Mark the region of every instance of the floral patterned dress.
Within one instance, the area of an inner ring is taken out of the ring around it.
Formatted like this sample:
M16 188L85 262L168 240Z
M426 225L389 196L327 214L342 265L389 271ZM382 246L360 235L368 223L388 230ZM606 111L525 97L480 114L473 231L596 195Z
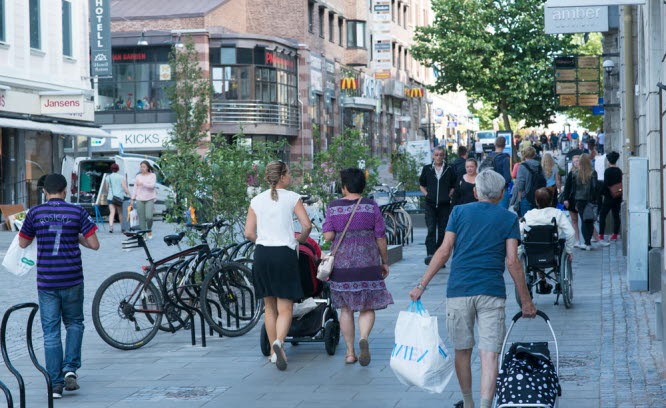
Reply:
M394 302L388 290L382 277L381 258L376 241L377 238L385 237L385 226L383 218L378 206L373 200L363 197L335 256L334 266L330 279L332 302L334 307L338 308L347 307L355 311L383 309ZM352 212L357 200L339 199L331 203L328 208L326 218L322 227L323 232L335 231L336 235L331 248L335 248L338 241Z

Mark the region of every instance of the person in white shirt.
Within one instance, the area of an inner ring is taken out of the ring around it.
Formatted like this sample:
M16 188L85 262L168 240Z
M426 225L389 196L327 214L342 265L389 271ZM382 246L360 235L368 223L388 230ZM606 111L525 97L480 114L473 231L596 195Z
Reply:
M265 180L270 185L270 189L263 192L252 199L248 212L245 228L245 237L256 244L253 263L254 285L256 296L264 299L265 309L265 325L267 334L272 345L271 362L276 363L278 369L282 371L288 367L283 344L291 325L293 309L293 302L305 296L301 285L297 254L299 242L304 243L308 238L312 225L299 194L285 189L291 184L291 176L287 165L279 160L268 164L266 168ZM295 214L301 226L301 234L295 235L293 219Z
M565 239L565 250L571 262L573 259L573 252L575 240L575 231L565 212L550 206L553 200L551 192L546 188L541 188L535 191L535 200L537 208L531 210L526 213L524 217L524 222L520 222L521 238L524 234L525 226L552 225L553 218L555 218L558 230L558 236ZM545 281L541 281L544 286L541 291L543 293L549 293L552 286Z

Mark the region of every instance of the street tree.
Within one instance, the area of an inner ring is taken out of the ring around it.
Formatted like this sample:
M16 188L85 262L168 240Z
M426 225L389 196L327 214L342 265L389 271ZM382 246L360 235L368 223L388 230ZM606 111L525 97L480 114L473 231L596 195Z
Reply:
M434 0L432 4L435 19L431 26L417 28L416 42L411 52L414 57L438 73L435 83L430 89L439 93L465 91L472 100L480 100L496 111L495 117L502 117L505 130L512 130L509 118L525 122L526 126L551 123L557 107L554 93L552 60L555 55L570 52L570 38L562 35L544 35L543 0Z

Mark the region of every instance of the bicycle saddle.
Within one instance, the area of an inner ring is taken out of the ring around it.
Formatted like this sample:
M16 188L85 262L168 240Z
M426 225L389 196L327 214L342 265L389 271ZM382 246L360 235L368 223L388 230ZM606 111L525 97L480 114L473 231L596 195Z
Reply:
M199 231L203 231L212 228L214 224L212 223L200 223L198 224L187 224L186 227L189 228Z
M125 236L132 237L145 234L147 233L151 233L153 231L151 230L140 230L136 231L127 231L123 233Z
M176 245L182 240L185 235L185 232L181 232L177 234L168 235L164 237L164 242L169 246Z

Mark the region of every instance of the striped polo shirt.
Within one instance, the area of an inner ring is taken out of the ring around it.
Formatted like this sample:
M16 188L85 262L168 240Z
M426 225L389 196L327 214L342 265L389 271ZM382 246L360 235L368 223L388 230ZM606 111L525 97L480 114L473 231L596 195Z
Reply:
M65 289L83 283L83 274L79 238L79 234L83 234L86 238L94 234L97 228L84 208L68 203L61 199L52 199L45 203L34 207L29 210L19 235L24 238L30 240L37 238L37 284L39 290L52 290Z

